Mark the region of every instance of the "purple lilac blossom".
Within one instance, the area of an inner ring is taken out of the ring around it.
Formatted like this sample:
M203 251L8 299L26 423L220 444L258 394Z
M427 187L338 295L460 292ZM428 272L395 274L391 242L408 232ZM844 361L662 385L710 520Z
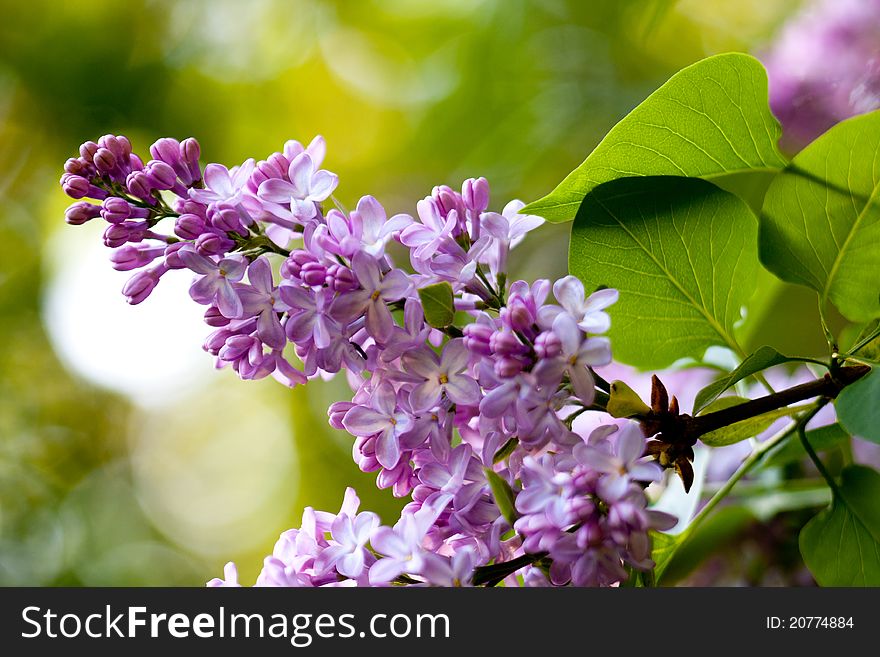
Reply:
M552 562L547 571L527 564L506 574L507 585L614 585L627 578L625 567L651 568L649 531L670 525L666 517L649 509L644 487L661 476L659 468L642 460L645 440L636 426L591 412L608 425L590 434L573 432L569 414L589 410L597 392L593 369L611 361L606 308L618 299L614 289L588 293L577 278L508 282L508 252L543 220L519 214L524 204L511 200L500 213L490 211L490 188L485 178L467 179L459 192L442 184L417 204L417 220L404 212L390 216L375 197L364 196L351 213L323 207L339 180L322 168L326 146L319 136L306 147L292 140L260 162L250 159L232 168L213 163L200 170L198 142L161 138L149 149L153 159L143 163L126 138L109 135L82 145L79 157L66 162L62 185L77 201L65 215L75 225L100 217L108 223L104 241L117 249L111 257L114 268L135 271L123 292L132 304L146 300L169 269L188 269L194 276L190 297L207 307L204 320L213 330L203 348L247 381L271 376L290 387L345 371L354 396L329 407L330 424L353 435L352 455L361 470L376 473L376 485L410 501L392 527L360 507L355 491L348 489L338 514L305 509L299 527L283 533L263 565L257 586L471 585L478 568L525 557ZM471 317L462 329L430 327L417 290L444 281L454 289L454 306ZM485 471L490 470L509 483L520 518L511 526L496 504ZM408 249L413 275L396 266L386 246L393 239ZM210 586L239 586L236 568L230 563ZM162 222L171 224L172 233L161 233Z
M792 151L803 147L838 122L855 115L880 108L880 0L813 0L805 4L800 12L787 22L762 58L768 72L771 108L784 127L783 144Z

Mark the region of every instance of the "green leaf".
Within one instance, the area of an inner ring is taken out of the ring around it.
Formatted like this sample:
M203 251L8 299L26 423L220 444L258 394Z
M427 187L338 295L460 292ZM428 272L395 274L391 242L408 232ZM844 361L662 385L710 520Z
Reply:
M624 381L613 381L610 385L610 391L609 400L606 406L606 410L612 417L619 418L627 418L639 415L646 415L652 410Z
M427 286L418 290L427 323L434 328L445 328L453 323L455 314L452 287L447 281Z
M847 387L838 395L835 404L840 423L852 434L876 443L880 443L880 368L874 367L866 376Z
M704 388L697 394L695 399L693 413L697 414L726 390L733 386L738 382L747 377L770 367L794 360L781 354L770 346L763 346L749 356L732 372L721 377Z
M663 584L668 586L685 577L700 565L707 557L721 549L728 547L745 528L755 520L753 514L744 506L727 506L718 509L707 517L694 531L686 531L685 536L679 535L674 544L675 549L664 554L664 566L661 572Z
M760 247L761 260L771 271L784 280L814 288L820 295L823 307L829 299L847 319L858 322L880 317L880 212L880 112L873 112L838 124L816 140L800 153L772 183L767 193L761 218Z
M512 527L518 516L515 507L515 495L508 482L495 472L488 468L483 468L496 503L502 515Z
M750 418L735 423L707 433L700 437L701 442L709 446L718 447L731 445L746 439L754 437L763 432L779 419L796 413L803 409L798 407L785 407ZM703 414L719 410L740 404L749 400L739 397L722 397L706 407Z
M649 533L652 540L652 551L651 558L655 562L654 571L654 575L656 583L660 583L667 568L670 564L674 555L679 548L686 540L689 533L689 529L685 529L682 533L675 535L651 531Z
M807 458L807 454L800 440L794 435L768 453L761 463L759 467L766 468L778 467ZM850 438L850 435L838 422L830 425L807 431L806 436L810 444L817 453L827 451L835 448Z
M712 179L731 191L743 192L748 199L761 198L768 179L786 164L776 146L782 131L769 109L766 72L755 58L740 53L727 53L702 60L678 72L617 124L580 166L571 173L547 196L526 206L522 212L542 216L551 222L564 222L573 219L583 198L599 184L621 177L667 175Z
M732 335L733 326L754 289L754 282L760 265L757 258L757 220L741 199L703 180L675 177L621 178L599 186L585 197L572 228L568 269L590 289L605 286L620 290L620 299L610 310L612 321L610 334L617 360L646 369L660 369L683 357L701 358L707 347L720 344L741 352Z
M842 471L842 482L829 507L808 522L801 532L799 538L800 549L806 565L820 586L880 586L880 479L880 473L864 466L852 465Z

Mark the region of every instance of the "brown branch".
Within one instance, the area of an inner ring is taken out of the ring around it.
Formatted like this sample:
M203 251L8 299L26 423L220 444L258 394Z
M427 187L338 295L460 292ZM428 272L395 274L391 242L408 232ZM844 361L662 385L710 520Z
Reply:
M868 366L859 365L837 369L833 374L829 372L819 379L759 398L697 417L681 416L683 423L682 437L692 445L702 435L717 429L788 406L794 403L817 397L834 398L847 386L866 375L870 370Z

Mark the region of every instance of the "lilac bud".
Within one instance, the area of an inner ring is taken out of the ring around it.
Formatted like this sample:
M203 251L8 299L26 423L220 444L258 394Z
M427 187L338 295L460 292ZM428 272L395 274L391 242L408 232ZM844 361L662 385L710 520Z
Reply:
M494 354L503 357L518 356L527 353L527 349L518 339L515 335L508 331L496 331L491 335L490 342L490 348Z
M186 200L180 199L179 208L178 212L181 214L195 214L207 222L207 206L199 202L187 199Z
M343 418L348 411L357 404L347 401L341 401L331 404L328 410L329 424L334 428L340 430L344 430L344 427L342 423Z
M92 185L87 179L81 176L72 174L64 174L61 179L61 184L65 193L72 198L79 199L88 195Z
M515 376L521 372L523 367L522 362L517 359L508 357L504 357L497 359L494 365L494 373L501 378L510 378Z
M127 281L123 288L122 292L129 304L135 305L140 303L149 296L158 283L160 278L167 270L163 263L153 268L139 271Z
M487 180L483 177L475 179L468 179L463 183L462 192L463 201L467 209L470 210L477 215L487 210L489 202L489 186Z
M117 159L113 152L105 148L99 148L96 152L93 159L95 167L100 174L107 175L116 167Z
M206 229L206 222L200 217L194 214L181 214L176 220L174 228L174 233L183 239L194 240L204 233Z
M441 215L446 216L454 209L460 216L464 216L464 207L460 195L448 186L444 185L435 187L432 191L432 195Z
M73 204L68 207L65 212L65 222L71 225L81 225L100 214L100 206L95 205L87 202L82 201Z
M217 255L225 253L234 247L235 243L231 240L215 232L203 232L196 240L195 245L198 252L203 255Z
M486 324L478 323L472 323L464 327L464 343L467 348L474 353L484 356L491 356L492 352L490 345L490 341L494 331L492 327Z
M209 334L204 343L203 344L203 349L216 357L225 344L227 339L236 334L226 328L222 328Z
M160 160L173 167L181 160L181 145L179 141L172 138L167 137L158 139L149 149L151 155L154 160Z
M127 245L118 249L111 254L110 258L113 268L119 271L127 271L145 266L154 260L154 259L163 255L165 250L165 247L153 247L141 248L131 245Z
M529 331L535 322L536 319L527 301L516 295L511 295L507 305L503 310L501 316L503 321L514 330L524 332Z
M204 314L204 321L210 326L217 328L226 326L232 321L222 315L217 307L212 305L208 308Z
M149 202L156 202L152 195L152 188L150 179L144 171L134 171L126 177L126 186L129 192L136 197Z
M187 267L180 257L178 252L185 246L189 246L189 242L176 242L165 247L164 256L165 254L165 264L170 269L183 269Z
M93 166L81 158L70 158L65 162L64 169L66 173L82 176L86 178L90 178L94 175L95 171Z
M96 143L91 141L87 141L80 145L79 150L80 154L84 161L88 163L93 163L93 158L99 147Z
M329 288L337 292L344 292L356 289L359 285L357 279L351 269L342 265L333 265L327 269L327 273L325 281Z
M116 138L122 150L123 158L131 157L132 151L132 146L130 141L125 135L120 135Z
M139 156L135 154L131 154L129 158L129 166L132 171L142 171L144 168L144 164L142 160Z
M105 231L103 237L105 245L112 248L123 246L126 242L138 242L143 240L147 235L149 228L146 222L142 221L133 222L127 221L122 223L109 225Z
M325 266L317 262L307 262L302 266L299 277L306 285L313 286L319 286L324 285L327 274L327 270Z
M562 349L560 339L557 334L551 331L544 331L538 335L535 341L535 352L538 357L542 359L549 358L553 358L560 354Z
M188 138L180 144L180 151L183 161L187 164L192 180L197 181L202 179L201 171L199 167L200 147L196 139L192 138Z
M224 232L236 232L240 234L246 233L246 229L242 226L238 211L230 207L219 206L214 208L214 210L211 214L210 222L213 227Z
M131 217L133 208L126 200L118 197L109 197L103 201L100 215L108 222L112 224L117 224L122 222Z
M174 188L177 183L177 176L173 168L164 162L157 160L151 160L147 165L144 172L148 177L150 184L154 189L167 190Z
M247 353L254 345L255 338L249 335L233 335L227 339L223 347L219 351L218 356L220 359L228 362L238 360L247 354Z
M308 263L318 263L317 259L314 255L304 250L300 249L292 252L288 258L282 264L280 270L281 276L286 279L301 280L301 271L303 266Z
M258 162L255 168L255 173L261 174L260 183L267 179L283 179L286 177L289 164L283 164L287 159L276 153L267 160Z
M123 143L117 136L110 134L101 137L98 141L99 147L106 149L112 152L116 159L122 159L126 157L126 144L128 145L130 153L130 144L127 139Z

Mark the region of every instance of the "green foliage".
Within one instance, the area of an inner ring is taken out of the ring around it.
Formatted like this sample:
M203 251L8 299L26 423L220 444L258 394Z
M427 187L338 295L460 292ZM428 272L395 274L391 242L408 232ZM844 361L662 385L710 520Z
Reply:
M570 174L547 196L527 206L524 211L542 216L553 223L572 220L584 197L599 184L621 177L668 175L706 178L759 204L768 179L786 164L776 145L781 133L779 125L770 112L767 99L767 77L762 65L752 57L737 53L727 53L702 60L678 72L615 126L581 165Z
M434 328L444 328L453 324L455 313L453 299L453 291L451 285L447 282L442 282L427 286L418 290L419 295L424 311L426 322Z
M740 351L732 335L734 323L740 318L740 310L752 294L759 265L757 257L757 221L744 201L703 180L677 177L620 178L597 187L585 197L572 228L569 258L570 272L580 278L587 288L605 286L620 290L620 301L610 309L613 321L610 333L617 360L643 368L662 368L683 357L701 358L707 347L718 344Z
M495 472L489 468L483 468L497 506L505 519L512 527L518 516L515 507L515 495L509 484L500 476Z
M655 558L662 555L664 562L662 572L662 584L668 586L687 576L707 557L730 543L756 518L745 506L730 506L718 510L694 531L681 535L672 543L668 543L662 538L660 542L671 548L674 544L675 550L657 553L658 543L655 538ZM655 535L664 537L669 535Z
M839 395L835 403L840 423L852 434L876 443L880 443L880 368L874 367L865 377L844 389Z
M635 391L622 381L613 381L610 385L610 389L609 400L606 406L606 410L612 417L621 418L627 418L639 415L645 415L650 412L650 408L638 395Z
M850 434L839 423L823 426L806 432L806 437L810 444L817 453L833 449L850 439ZM802 460L808 456L801 442L795 437L784 442L780 446L768 453L767 457L761 462L761 467L767 468L778 467Z
M657 532L651 532L652 546L652 552L651 557L655 564L654 569L654 574L655 580L659 585L665 572L677 550L686 540L690 530L686 529L681 533L676 535Z
M850 466L842 471L842 482L833 499L831 505L808 523L800 533L799 544L805 563L819 584L823 586L880 586L880 506L877 502L880 498L880 473L864 466Z
M811 287L820 294L823 304L830 300L850 321L866 321L880 316L880 159L880 111L848 120L832 128L800 153L772 183L767 193L761 218L760 253L762 262L783 280Z
M696 396L693 410L694 414L698 413L714 401L726 390L747 377L773 366L794 360L781 354L770 346L763 346L742 361L738 367L728 374L721 377L701 390Z
M750 418L732 424L704 434L700 439L704 444L714 447L719 447L731 445L746 439L754 437L766 430L778 419L789 416L798 412L800 408L785 407ZM714 412L746 402L745 398L731 396L720 398L705 407L704 413Z

